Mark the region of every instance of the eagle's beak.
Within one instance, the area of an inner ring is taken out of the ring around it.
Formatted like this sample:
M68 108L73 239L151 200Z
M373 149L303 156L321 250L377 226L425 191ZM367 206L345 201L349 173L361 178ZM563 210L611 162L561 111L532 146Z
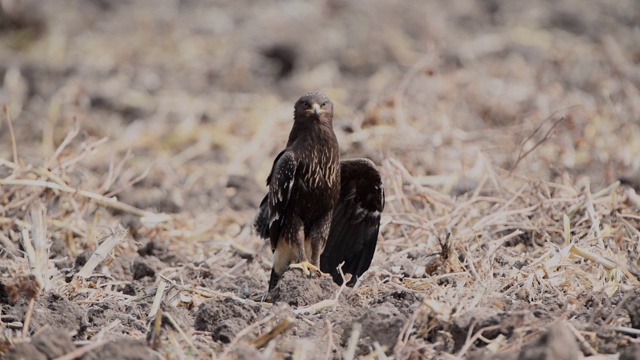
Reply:
M320 110L320 105L316 103L314 103L311 108L310 111L311 111L316 115L318 115L320 113L321 109Z

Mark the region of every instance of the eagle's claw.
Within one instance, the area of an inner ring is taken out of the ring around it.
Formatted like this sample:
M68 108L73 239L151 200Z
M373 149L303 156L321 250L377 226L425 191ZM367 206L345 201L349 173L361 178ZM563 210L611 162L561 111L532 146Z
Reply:
M328 274L326 274L320 271L320 269L316 266L312 264L307 261L303 261L295 264L291 264L289 267L290 269L297 268L302 270L305 275L310 276L312 271L315 275L321 276L328 276Z

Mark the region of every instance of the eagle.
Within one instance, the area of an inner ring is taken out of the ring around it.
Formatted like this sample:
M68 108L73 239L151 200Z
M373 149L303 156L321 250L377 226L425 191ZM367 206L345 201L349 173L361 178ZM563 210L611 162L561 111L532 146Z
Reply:
M254 229L259 236L269 240L274 257L269 284L269 292L274 288L285 271L290 268L300 268L304 274L331 275L335 283L341 285L344 279L338 268L342 263L342 273L352 275L347 286L353 286L359 277L369 268L376 248L381 216L384 206L384 191L381 176L373 162L369 158L341 160L338 142L333 129L333 103L323 93L311 92L299 97L294 106L294 121L286 146L276 157L266 181L269 190L261 203L254 220Z

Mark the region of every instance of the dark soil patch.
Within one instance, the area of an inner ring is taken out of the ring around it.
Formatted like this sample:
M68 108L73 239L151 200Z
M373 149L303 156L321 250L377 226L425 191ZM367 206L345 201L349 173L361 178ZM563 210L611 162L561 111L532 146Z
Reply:
M56 331L52 327L42 330L31 339L31 343L42 353L45 354L48 359L53 359L64 355L74 350L76 347L73 343L70 336L64 332Z
M372 344L374 341L387 348L386 353L391 354L402 330L407 320L407 316L398 310L395 306L390 303L384 303L369 310L357 320L362 326L362 341L361 345L364 345L363 355L375 350L364 344Z
M84 330L86 326L84 319L86 314L83 308L58 294L53 293L47 296L39 298L35 303L30 324L30 331L36 331L48 325L53 328L68 333L74 332L81 334ZM22 320L28 305L28 300L21 299L11 308L7 312L7 314L15 315Z
M235 336L240 331L257 320L261 310L260 306L250 301L243 302L230 297L222 299L210 300L201 304L196 312L194 326L196 330L211 332L214 340L229 343Z
M0 282L0 304L8 304L9 302L9 295L4 284L5 283Z
M187 263L183 254L172 249L171 245L165 240L157 239L147 241L146 245L138 249L138 254L143 257L148 257L153 256L157 258L169 266L173 266L179 263Z
M512 336L514 329L522 323L524 316L523 314L513 314L502 312L492 308L477 308L459 315L454 318L450 332L453 337L455 344L455 351L460 350L465 343L468 337L485 328L493 327L482 332L482 336L488 339L493 339L501 335L503 335L508 338ZM475 343L479 346L487 345L483 342L479 341Z
M70 335L64 332L54 330L55 328L49 327L45 327L32 337L29 342L20 342L11 347L3 359L27 360L36 359L34 360L45 359L49 360L58 358L75 350L76 348L71 339Z
M118 255L111 264L108 265L108 272L114 279L122 281L133 281L133 263L137 257L133 254L124 253Z
M148 256L143 258L136 258L133 263L132 267L133 275L133 280L139 280L145 277L155 278L156 272L166 266L162 261L154 256Z
M161 358L156 354L154 354L148 346L144 342L128 338L124 338L118 340L112 341L97 349L91 351L84 355L80 360L100 360L109 359L132 360L158 360Z
M630 319L630 326L636 329L640 329L640 290L634 290L634 294L626 301L623 307L628 312Z
M250 267L247 274L241 274L233 277L217 278L217 280L213 280L203 281L203 283L209 285L208 287L213 288L221 292L233 293L238 297L246 299L247 298L254 298L265 293L267 289L266 278L257 277L251 273L255 273L258 266L254 266L254 264L249 264Z
M119 320L124 333L128 333L135 330L142 332L146 332L147 328L144 320L149 312L150 304L145 302L126 302L107 299L97 304L93 304L88 308L86 317L91 329L88 334L88 338L96 333L95 329L99 329L110 324L115 320Z
M416 310L418 306L421 302L421 298L417 295L413 293L406 291L396 291L391 293L390 293L373 300L371 305L374 306L377 304L383 304L388 303L393 305L399 311L405 316L410 316Z

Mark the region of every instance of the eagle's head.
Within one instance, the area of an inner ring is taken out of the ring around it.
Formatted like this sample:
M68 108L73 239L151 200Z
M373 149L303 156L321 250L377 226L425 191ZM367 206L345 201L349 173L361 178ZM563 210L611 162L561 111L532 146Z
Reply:
M333 116L333 104L326 95L319 92L309 92L297 100L294 107L294 120L299 121L317 121L331 124Z

